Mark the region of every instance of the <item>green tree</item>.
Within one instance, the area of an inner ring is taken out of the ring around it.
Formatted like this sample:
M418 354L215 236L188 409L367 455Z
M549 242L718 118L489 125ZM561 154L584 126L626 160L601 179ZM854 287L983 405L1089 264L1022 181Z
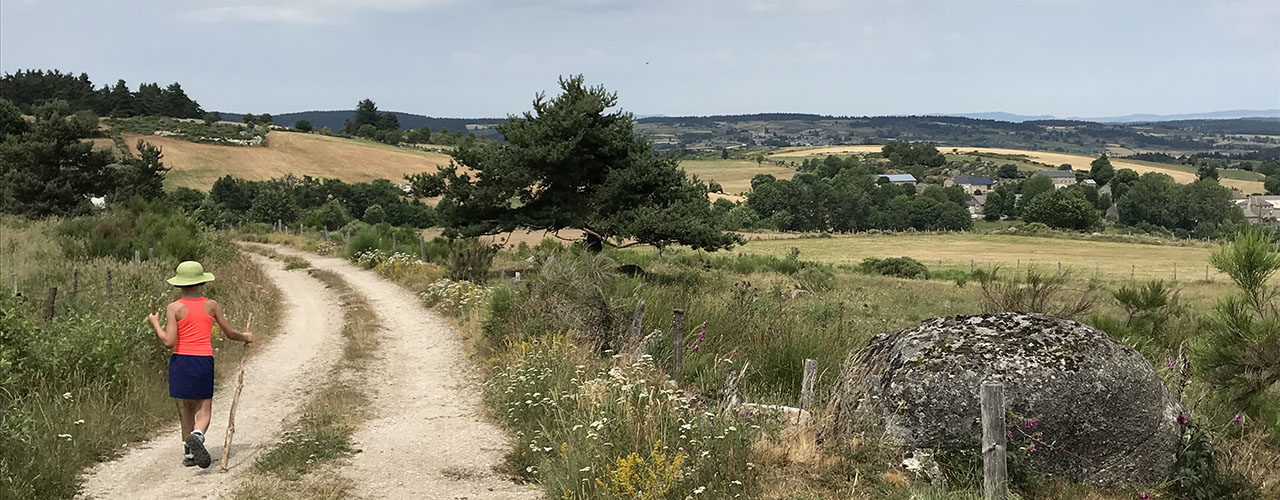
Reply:
M1264 180L1264 188L1267 194L1272 195L1280 194L1280 174L1274 175L1267 176Z
M1004 164L999 167L997 172L997 176L1001 178L1009 179L1018 178L1018 169L1016 165L1012 164Z
M245 213L252 207L254 198L257 190L256 185L242 179L227 175L215 181L210 191L210 199L214 202L238 213ZM275 222L273 218L270 222Z
M1197 175L1198 179L1208 179L1219 180L1219 174L1218 169L1212 165L1200 166L1197 171Z
M370 124L363 124L357 129L356 135L360 137L371 139L375 138L378 131L374 125Z
M1139 179L1138 173L1131 169L1125 168L1116 171L1115 175L1110 182L1112 189L1112 199L1117 200L1121 199L1130 185Z
M222 120L222 116L218 113L214 112L212 113L207 113L203 116L203 120L206 125L212 125Z
M254 115L250 113L245 113L242 117L243 123L251 125L257 122L258 118Z
M205 194L198 190L187 187L179 187L167 194L166 198L169 203L180 208L185 211L189 212L193 212L200 208L206 198Z
M366 98L360 101L352 118L348 119L345 124L343 130L348 134L357 135L362 126L367 124L375 128L379 118L378 110L376 104L371 100Z
M274 223L279 220L285 223L295 222L299 216L299 208L293 196L283 185L269 185L258 189L248 215L249 219L257 222Z
M1042 193L1055 190L1052 180L1048 176L1042 175L1034 175L1021 183L1020 189L1021 199L1017 210L1021 212L1033 198Z
M1166 174L1150 172L1141 176L1131 184L1122 196L1118 199L1117 206L1120 222L1127 225L1136 225L1143 222L1168 228L1177 227L1178 218L1174 207L1178 197L1178 186L1174 180Z
M83 140L96 132L98 123L73 117L66 101L55 101L36 107L32 122L24 119L17 107L7 100L0 98L0 212L32 217L81 214L91 209L89 198L109 194L115 186L111 152L94 150L92 144Z
M1055 228L1083 231L1095 230L1101 227L1101 217L1094 205L1087 200L1079 190L1069 189L1058 189L1041 193L1032 198L1022 211L1022 218L1028 222L1039 222Z
M376 125L379 130L391 130L398 131L401 129L397 116L389 111L380 115Z
M1091 162L1090 177L1100 186L1107 184L1115 175L1115 170L1109 160L1108 156L1104 153Z
M417 196L444 195L436 207L450 234L471 237L523 228L554 231L567 228L581 229L586 235L588 248L645 244L660 247L676 243L707 250L726 248L742 241L739 236L726 232L711 213L705 184L687 177L674 158L656 156L648 140L635 133L632 115L611 109L617 104L617 96L602 87L587 87L581 75L560 79L561 94L551 99L540 93L533 102L533 109L496 127L508 143L482 142L464 143L452 152L454 163L435 174L411 176Z
M365 223L374 224L379 224L386 221L387 217L386 212L381 205L376 204L369 207L365 210L363 219Z
M1261 174L1268 177L1275 175L1280 174L1280 161L1272 160L1262 162L1257 168L1256 171Z
M335 229L342 227L351 222L352 218L346 208L342 203L337 200L328 200L323 205L313 208L307 212L303 222L309 227Z
M307 120L303 119L297 121L294 126L294 128L300 131L305 132L311 132L314 128L311 122Z
M116 202L121 202L136 196L146 199L156 199L164 196L163 183L166 174L169 170L162 162L163 154L159 148L139 139L136 146L138 153L137 157L132 155L125 157L121 164L115 167L115 177L116 187L109 197L109 201Z

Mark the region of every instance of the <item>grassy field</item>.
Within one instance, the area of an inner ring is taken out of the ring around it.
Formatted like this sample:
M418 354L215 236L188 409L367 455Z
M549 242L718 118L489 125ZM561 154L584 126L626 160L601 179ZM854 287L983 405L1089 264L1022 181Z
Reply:
M171 168L166 181L167 187L187 187L208 190L215 180L225 175L231 175L251 180L265 180L291 173L298 176L331 177L350 182L365 182L381 178L399 181L406 174L436 170L450 161L447 154L398 148L369 141L281 131L273 131L268 136L268 147L249 147L203 144L172 138L127 134L124 141L133 149L140 138L162 149L166 166Z
M741 196L751 190L750 179L758 174L770 174L778 178L787 179L791 178L795 172L794 168L776 166L769 163L759 164L752 160L686 160L681 162L681 167L685 169L688 174L697 176L704 181L716 181L721 185L726 195Z
M1064 153L996 148L984 148L940 146L939 150L944 153L961 154L972 152L992 154L1015 155L1024 155L1030 160L1051 165L1069 164L1076 170L1089 170L1091 162L1097 157ZM806 148L800 147L780 149L769 158L793 160L807 156L817 156L880 152L882 145L846 145ZM1156 172L1168 174L1180 183L1190 183L1197 179L1195 172L1188 167L1130 160L1112 159L1111 163L1116 169L1129 168L1139 173ZM1238 175L1225 176L1220 182L1226 186L1239 189L1247 194L1260 193L1265 191L1260 180L1233 179Z
M1133 274L1138 279L1172 279L1176 263L1181 281L1204 280L1210 254L1215 247L1208 245L1186 246L1167 246L1101 241L1077 240L1024 236L959 233L939 234L864 234L817 238L758 240L752 241L734 252L781 256L786 256L793 247L800 249L800 259L835 264L856 264L869 257L887 257L908 256L919 260L931 269L968 269L972 260L975 268L997 267L1010 270L1032 266L1056 273L1059 261L1064 270L1082 277L1093 277L1096 270L1102 279L1128 280ZM1209 266L1209 280L1226 282L1226 277Z

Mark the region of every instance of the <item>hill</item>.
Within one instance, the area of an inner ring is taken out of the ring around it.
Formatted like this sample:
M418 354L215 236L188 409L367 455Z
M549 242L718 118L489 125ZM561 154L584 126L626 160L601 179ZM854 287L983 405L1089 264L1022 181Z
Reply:
M443 153L415 150L384 145L370 141L273 130L267 137L267 146L255 147L201 144L174 138L125 133L125 143L134 148L138 139L142 139L162 149L164 164L172 169L166 177L166 187L189 187L207 191L217 179L226 174L252 180L265 180L291 173L298 176L308 175L320 178L331 177L350 182L365 182L381 178L399 182L405 174L436 170L449 162L449 156Z
M426 126L435 131L446 129L452 132L468 130L479 136L496 139L500 137L491 127L506 120L495 118L442 118L395 111L389 111L397 117L402 129L417 129ZM342 128L348 119L354 115L355 110L331 110L327 111L309 111L286 113L272 116L275 123L291 127L299 120L309 120L316 129L328 127L336 131ZM238 122L243 120L243 114L238 113L220 112L224 120Z

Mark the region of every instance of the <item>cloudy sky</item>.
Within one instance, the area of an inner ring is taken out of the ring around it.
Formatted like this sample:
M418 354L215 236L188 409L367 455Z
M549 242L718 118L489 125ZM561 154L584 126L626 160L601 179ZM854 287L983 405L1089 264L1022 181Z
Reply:
M673 115L778 112L866 115L999 111L1066 116L1092 116L1280 108L1280 0L256 0L219 1L201 0L0 0L0 71L47 67L88 74L96 82L178 82L208 110L279 113L315 109L351 109L359 98L371 97L384 109L440 116L489 117L527 110L536 91L553 89L558 75L578 73L619 93L623 108L636 113Z

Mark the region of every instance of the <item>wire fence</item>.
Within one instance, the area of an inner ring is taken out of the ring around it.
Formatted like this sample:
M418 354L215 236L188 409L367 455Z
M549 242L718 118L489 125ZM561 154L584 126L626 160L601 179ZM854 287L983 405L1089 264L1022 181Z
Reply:
M1124 262L1098 260L1091 263L1032 260L997 261L993 260L972 259L967 262L940 260L924 263L933 273L942 275L955 274L1007 276L1019 276L1029 272L1036 272L1043 275L1060 276L1077 279L1109 281L1128 281L1132 282L1158 280L1178 282L1230 282L1230 277L1205 262L1158 262L1154 261Z

